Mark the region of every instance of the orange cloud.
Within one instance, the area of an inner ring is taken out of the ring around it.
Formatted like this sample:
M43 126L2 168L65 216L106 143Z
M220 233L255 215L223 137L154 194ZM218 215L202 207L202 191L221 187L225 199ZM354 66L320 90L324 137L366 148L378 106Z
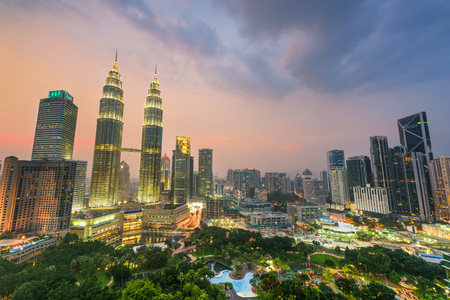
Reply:
M280 146L280 151L284 154L288 155L292 155L296 153L298 149L300 149L302 147L300 143L290 143L292 144L287 144L281 147Z

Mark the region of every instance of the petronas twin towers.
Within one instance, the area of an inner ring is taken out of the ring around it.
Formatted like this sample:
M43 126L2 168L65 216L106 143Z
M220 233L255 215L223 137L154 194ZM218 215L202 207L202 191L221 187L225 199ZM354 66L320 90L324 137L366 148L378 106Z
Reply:
M121 78L117 64L117 52L113 68L109 72L100 102L100 110L97 124L90 194L90 207L97 207L112 206L117 205L117 199L119 182L120 160L122 149L123 115L123 94ZM144 122L142 130L142 140L141 149L133 151L141 153L138 197L138 201L142 203L155 203L159 202L162 131L162 101L160 87L155 70L155 75L148 91L144 113Z

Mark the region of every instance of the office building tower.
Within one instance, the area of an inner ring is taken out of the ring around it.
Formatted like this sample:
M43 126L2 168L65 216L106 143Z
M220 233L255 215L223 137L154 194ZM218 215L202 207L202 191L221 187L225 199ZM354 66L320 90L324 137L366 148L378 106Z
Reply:
M425 175L423 156L421 152L412 152L407 154L405 148L397 146L390 150L392 163L392 184L393 200L390 209L394 215L410 216L414 219L422 221L428 220L432 214L430 199L427 187L428 179Z
M214 186L212 165L213 153L213 149L199 149L198 168L198 196L213 196L213 188Z
M146 99L146 106L144 112L144 123L142 129L142 135L141 154L139 179L138 202L145 203L155 203L159 202L159 198L161 175L161 156L162 134L163 130L162 125L163 110L162 112L162 101L160 87L155 69L154 79L150 85Z
M191 168L190 145L190 138L186 137L182 137L176 136L176 149L174 152L174 157L173 161L174 167L174 176L173 174L174 182L173 181L174 188L174 204L185 204L189 202L190 188L190 172Z
M232 189L233 187L233 169L228 169L227 172L227 178L226 185L226 189Z
M233 170L233 189L236 191L240 191L241 193L245 193L246 189L247 188L251 188L260 189L261 187L261 182L260 171L256 169L252 168L245 168L247 169L239 170Z
M279 185L278 181L279 175L277 172L272 172L268 173L265 173L266 185L266 190L268 194L274 193L277 190L279 190Z
M32 161L38 161L44 158L52 161L66 159L72 159L78 110L77 106L73 103L73 97L64 90L59 90L55 91L50 91L47 98L40 100L38 115L36 126L35 135L32 153Z
M193 177L192 182L193 182L192 187L193 187L192 191L192 195L193 197L197 197L198 195L198 173L199 172L195 171L193 173L192 179Z
M313 175L311 171L308 169L307 169L302 173L302 177L303 183L305 180L309 180L312 179L312 175Z
M347 165L347 173L348 177L349 191L350 199L351 203L354 203L354 187L366 187L367 184L372 185L372 180L373 182L372 176L371 163L369 157L365 156L352 156L346 161Z
M325 205L325 193L323 187L323 182L322 180L314 179L308 179L303 182L304 185L303 190L303 198L308 202L317 203L315 204Z
M86 190L86 182L87 162L85 161L78 161L77 159L76 164L76 172L74 186L74 191L72 208L72 212L74 212L81 211L84 207L85 209L84 205Z
M330 183L331 187L330 191L332 203L333 203L342 207L349 208L350 206L350 201L348 184L347 173L345 167L332 167L330 170Z
M285 175L282 179L282 193L286 194L290 194L291 192L291 181L289 175Z
M303 192L302 190L303 186L302 182L302 178L300 174L296 174L296 175L293 181L294 188L294 192L298 195L298 194L302 194Z
M328 171L326 170L324 170L320 172L320 180L322 180L323 184L323 190L327 192L329 188Z
M170 171L171 167L170 163L170 159L166 154L162 157L161 162L161 181L164 185L164 190L170 190L171 188L171 180Z
M121 77L117 64L117 53L116 58L113 68L109 72L100 102L99 116L97 123L94 153L92 174L91 179L90 199L89 203L91 207L113 206L117 204L117 199L119 183L120 161L122 141L123 123L123 111L124 107Z
M432 191L433 195L435 210L435 215L438 220L442 220L449 221L450 219L450 156L441 156L436 159L431 160L429 163L429 171Z
M328 171L329 171L334 167L345 167L345 163L344 150L332 150L326 152L327 157L327 161Z
M122 161L120 165L119 180L118 202L118 204L122 204L127 203L130 195L130 178L129 165L124 161Z
M78 110L77 106L73 102L73 97L64 90L58 90L48 92L48 97L40 100L37 122L32 153L32 161L38 161L45 158L52 161L67 159L66 160L72 159L76 126Z
M370 151L372 167L373 177L373 182L376 187L387 188L389 193L391 182L391 164L389 160L389 154L388 141L386 136L374 136L370 138Z
M73 201L74 199L77 174L77 165L84 162L66 160L58 161L21 161L12 156L5 158L2 179L0 183L0 210L2 217L0 221L0 233L7 231L13 232L34 231L38 234L61 238L70 231L70 221Z
M427 119L426 112L421 112L416 114L397 120L400 142L401 145L407 149L407 153L416 152L421 152L424 157L423 161L424 161L426 166L429 161L433 160L433 156L431 143L430 136Z
M194 196L194 157L192 156L190 156L190 160L189 179L189 199L193 198ZM196 186L195 190L198 194L198 185L199 179L198 181L198 176L197 174Z

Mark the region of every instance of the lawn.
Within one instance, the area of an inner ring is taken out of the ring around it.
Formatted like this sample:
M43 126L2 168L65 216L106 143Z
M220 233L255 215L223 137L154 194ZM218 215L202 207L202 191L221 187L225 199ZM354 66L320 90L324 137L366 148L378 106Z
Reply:
M111 278L106 276L106 275L104 271L96 270L96 272L95 273L98 279L102 286L105 286L110 282ZM78 282L82 283L88 278L83 278L80 273L81 272L74 272L75 275L78 281Z
M330 255L324 254L312 254L310 260L310 261L319 263L324 262L325 262L326 259L331 259L337 261L338 259L339 258Z
M232 264L231 260L227 260L222 258L219 256L212 256L214 257L210 257L204 258L204 262L208 261L209 260L214 260L219 262L227 266L230 266Z

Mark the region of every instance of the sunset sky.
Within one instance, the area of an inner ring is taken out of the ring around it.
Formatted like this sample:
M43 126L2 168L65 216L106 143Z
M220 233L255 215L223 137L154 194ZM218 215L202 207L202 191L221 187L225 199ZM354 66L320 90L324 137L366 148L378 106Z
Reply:
M124 95L124 122L123 147L140 148L145 99L157 62L163 102L163 153L172 154L176 136L190 136L196 170L199 148L213 148L213 173L225 178L227 168L239 169L250 167L266 172L286 172L292 176L308 168L317 176L319 171L326 169L326 150L344 149L346 158L356 155L369 155L369 136L387 135L391 147L399 144L396 119L422 111L427 111L434 156L450 155L450 1L287 1L250 0L182 1L82 1L18 1L2 0L0 7L0 160L12 155L24 160L30 160L39 101L47 97L48 91L63 89L70 93L79 109L74 154L74 159L89 161L88 178L91 173L96 123L103 86L118 48L118 67L122 76ZM139 174L131 156L127 160L134 178Z

